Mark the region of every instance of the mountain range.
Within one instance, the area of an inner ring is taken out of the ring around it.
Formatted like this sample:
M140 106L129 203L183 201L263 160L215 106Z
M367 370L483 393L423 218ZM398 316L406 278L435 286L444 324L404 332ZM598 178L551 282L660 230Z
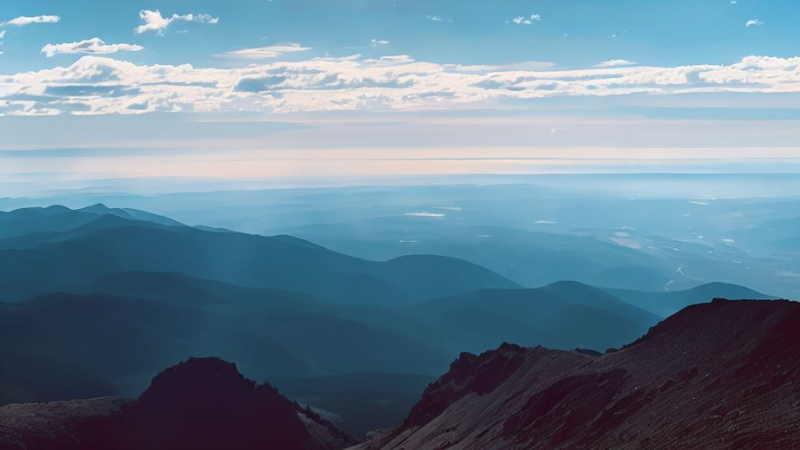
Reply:
M449 361L463 351L480 353L506 342L568 350L578 348L601 352L637 339L662 318L687 305L709 301L717 295L732 298L771 298L737 285L709 284L685 291L661 293L595 287L575 282L560 282L533 289L521 286L487 269L458 259L433 256L406 256L382 262L354 258L290 236L265 237L203 227L191 227L168 218L143 211L96 206L75 210L63 207L29 208L0 214L0 357L5 363L0 375L0 403L53 401L104 396L137 397L162 368L193 356L217 356L236 362L245 373L257 380L277 380L291 395L361 438L370 429L399 422L422 392L426 380L444 371Z
M118 214L77 211L53 207L35 210L35 219L28 220L33 213L27 209L5 213L3 234L14 241L0 241L0 285L5 301L19 300L69 285L88 283L110 273L132 271L179 272L198 277L252 287L285 289L318 296L330 302L356 304L391 304L406 303L441 296L463 294L482 288L512 288L518 285L482 267L457 259L425 255L404 257L382 262L373 262L347 256L290 236L265 237L238 233L209 232L185 226L167 225L142 217L132 220ZM36 231L47 228L58 231L37 232L21 240L17 216L26 219L26 226ZM84 221L86 214L95 214L95 220ZM48 227L30 225L45 221ZM90 211L105 211L100 205Z

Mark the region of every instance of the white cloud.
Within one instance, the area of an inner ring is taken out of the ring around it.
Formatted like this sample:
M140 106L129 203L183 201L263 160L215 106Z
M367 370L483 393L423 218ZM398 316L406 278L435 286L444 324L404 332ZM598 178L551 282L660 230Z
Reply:
M426 18L432 21L437 22L441 22L442 20L443 19L439 16L431 15L427 16L426 17Z
M800 93L800 57L790 58L750 56L734 64L667 67L618 67L569 70L481 66L465 66L418 61L405 55L370 58L355 55L341 58L314 58L298 61L282 61L254 64L238 68L196 68L190 65L143 65L97 56L86 56L69 66L0 76L0 114L68 113L73 114L133 114L157 111L212 112L277 112L343 110L407 110L457 108L462 105L499 104L507 100L524 101L565 96L680 95L715 92L760 93Z
M3 39L5 36L6 32L7 31L3 30L1 31L0 32L0 39Z
M442 218L446 217L446 215L441 213L421 212L407 212L403 215L407 216L416 217L437 218Z
M523 25L529 25L533 23L533 22L542 21L542 17L538 14L534 14L529 17L521 16L516 17L511 20L514 24Z
M371 47L375 47L388 45L391 43L387 40L380 40L372 39L371 42Z
M54 15L44 15L42 16L24 16L18 17L7 22L5 24L18 26L22 27L31 24L35 24L56 23L60 21L61 17Z
M310 47L304 47L296 43L287 43L285 44L281 44L256 48L245 49L227 52L217 55L221 57L258 60L275 58L287 53L301 52L310 50Z
M58 54L109 54L121 51L139 51L145 49L142 46L133 44L107 44L102 40L98 38L95 38L78 42L55 44L48 44L42 48L41 53L45 53L47 57L52 57Z
M595 67L600 68L608 68L615 67L630 66L635 65L638 63L622 59L615 59L613 60L609 60L596 65Z
M747 21L745 26L748 28L754 26L761 26L764 24L761 20L757 19L752 19L748 21Z
M608 61L604 61L594 67L600 68L619 67L631 66L635 66L637 63L633 61L629 61L625 59L613 59Z
M149 31L154 31L159 34L163 34L163 31L168 28L171 23L175 21L179 21L194 22L206 24L217 24L219 19L206 14L190 14L182 15L174 14L170 17L166 18L162 16L159 10L152 11L150 10L141 10L139 16L145 23L133 29L136 34L142 34Z

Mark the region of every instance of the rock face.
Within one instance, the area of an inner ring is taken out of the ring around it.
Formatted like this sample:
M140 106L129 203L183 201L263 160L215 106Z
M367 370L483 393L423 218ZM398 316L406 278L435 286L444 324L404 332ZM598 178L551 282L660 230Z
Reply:
M113 398L26 405L10 405L0 409L0 448L102 449L259 449L337 450L355 444L354 440L315 414L290 401L268 384L258 385L240 374L235 365L216 358L192 358L162 372L153 379L149 388L135 401L126 402Z
M92 399L42 403L11 404L0 407L0 450L35 449L59 450L64 449L98 449L107 448L118 428L123 407L131 401L110 397Z
M536 348L523 348L507 344L479 356L464 354L451 365L451 370L430 386L402 425L355 448L360 450L489 449L727 449L800 448L800 304L786 301L736 301L716 300L712 303L688 307L651 329L646 336L621 349L601 356Z

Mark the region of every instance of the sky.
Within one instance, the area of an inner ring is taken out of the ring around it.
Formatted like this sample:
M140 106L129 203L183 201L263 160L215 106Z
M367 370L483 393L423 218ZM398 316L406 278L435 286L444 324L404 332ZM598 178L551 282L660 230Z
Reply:
M800 172L800 138L800 3L793 0L131 0L5 0L0 13L0 181L126 177L348 177L382 175L549 173L593 171L705 171Z

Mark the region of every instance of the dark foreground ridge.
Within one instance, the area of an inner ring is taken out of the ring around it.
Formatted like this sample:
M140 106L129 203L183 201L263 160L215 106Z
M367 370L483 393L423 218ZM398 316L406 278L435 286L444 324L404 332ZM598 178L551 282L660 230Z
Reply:
M268 384L259 385L241 375L234 364L215 358L192 358L158 374L144 393L135 401L107 398L38 404L10 405L0 408L0 449L79 449L84 450L117 449L215 449L336 450L355 444L354 440L314 413L293 403Z
M711 303L688 307L652 328L644 337L619 350L601 356L536 348L524 348L508 344L479 356L464 354L452 364L449 372L427 388L423 396L402 425L355 448L359 450L510 449L800 449L800 304L787 301L730 301L718 299Z

